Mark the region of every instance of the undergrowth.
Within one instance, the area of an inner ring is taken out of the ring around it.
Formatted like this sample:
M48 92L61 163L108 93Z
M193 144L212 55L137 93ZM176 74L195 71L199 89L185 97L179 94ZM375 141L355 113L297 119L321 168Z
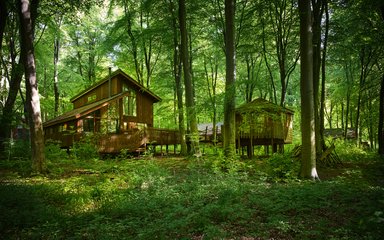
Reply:
M322 182L303 181L296 178L299 162L288 155L275 154L269 158L246 160L234 159L226 160L220 155L211 155L193 159L143 157L135 158L120 156L114 159L101 160L97 158L75 159L61 154L61 150L54 146L49 150L52 155L47 164L50 171L46 176L30 176L20 166L26 166L25 160L0 161L0 239L380 239L384 234L383 225L384 193L382 180L384 165L368 154L364 161L369 163L366 168L356 168L340 169L339 175ZM345 160L346 155L340 151L339 155Z

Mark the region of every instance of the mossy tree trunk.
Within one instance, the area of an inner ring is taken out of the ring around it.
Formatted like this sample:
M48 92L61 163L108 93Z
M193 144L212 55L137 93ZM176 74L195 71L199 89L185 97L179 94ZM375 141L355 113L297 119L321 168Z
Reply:
M299 0L300 22L300 39L301 61L301 78L300 82L301 98L301 123L302 141L301 168L300 175L302 178L317 179L318 177L316 167L316 153L315 128L313 90L313 62L312 33L311 10L310 1L304 0Z
M225 0L225 42L226 64L226 77L225 88L224 111L224 152L226 157L233 157L236 153L235 145L236 143L236 137L235 114L235 95L236 65L235 42L235 28L234 24L235 14L235 0Z

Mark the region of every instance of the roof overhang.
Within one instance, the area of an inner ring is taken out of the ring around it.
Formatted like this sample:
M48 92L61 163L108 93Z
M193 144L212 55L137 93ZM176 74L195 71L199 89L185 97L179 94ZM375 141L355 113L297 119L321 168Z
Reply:
M129 94L129 93L125 92L124 93L118 94L112 97L95 102L84 106L79 108L74 109L59 116L43 123L43 127L45 128L64 123L73 120L82 118L95 111L109 105L112 101L115 101Z
M250 102L243 104L236 108L236 113L258 112L259 111L274 113L281 112L290 114L294 115L294 111L290 109L273 103L261 98L258 98Z

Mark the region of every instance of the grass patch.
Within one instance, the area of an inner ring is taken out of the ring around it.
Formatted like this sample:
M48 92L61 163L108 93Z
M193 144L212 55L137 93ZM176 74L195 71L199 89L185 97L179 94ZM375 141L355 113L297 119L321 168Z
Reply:
M287 161L276 155L272 160L252 161L244 161L237 167L239 171L223 173L212 167L216 160L211 157L197 160L187 160L180 158L155 158L104 160L89 160L55 159L47 163L51 172L45 176L29 176L18 168L26 164L20 160L11 161L0 161L0 238L5 239L273 239L380 239L384 234L382 226L384 218L383 162L370 157L363 162L347 163L325 181L317 182L293 180L289 181L277 181L269 176L277 171L279 178L286 174L292 175L287 165L291 160ZM269 161L273 168L269 168L264 165ZM283 166L278 165L275 161L283 161Z

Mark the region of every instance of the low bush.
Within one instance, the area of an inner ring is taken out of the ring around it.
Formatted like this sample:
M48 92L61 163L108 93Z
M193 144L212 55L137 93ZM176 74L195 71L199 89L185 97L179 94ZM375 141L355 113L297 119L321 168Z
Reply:
M76 159L83 160L97 158L99 157L96 143L97 139L97 136L90 134L91 135L84 136L81 140L81 141L76 142L73 144L72 153Z
M1 157L10 160L21 159L26 160L30 159L31 155L31 151L30 142L27 140L20 140L8 139L10 140L3 142L4 146L6 155Z
M68 154L65 149L61 149L60 144L60 142L54 141L46 141L45 146L45 155L47 160L53 161L57 160L64 159L68 158Z
M334 140L333 143L334 143L336 147L336 151L342 162L365 162L367 158L372 158L375 153L369 150L365 149L362 148L357 145L355 141L341 140Z
M299 174L300 165L300 161L297 159L292 157L290 153L284 154L276 153L271 156L268 159L265 165L266 171L272 181L277 182L292 180L296 180Z

